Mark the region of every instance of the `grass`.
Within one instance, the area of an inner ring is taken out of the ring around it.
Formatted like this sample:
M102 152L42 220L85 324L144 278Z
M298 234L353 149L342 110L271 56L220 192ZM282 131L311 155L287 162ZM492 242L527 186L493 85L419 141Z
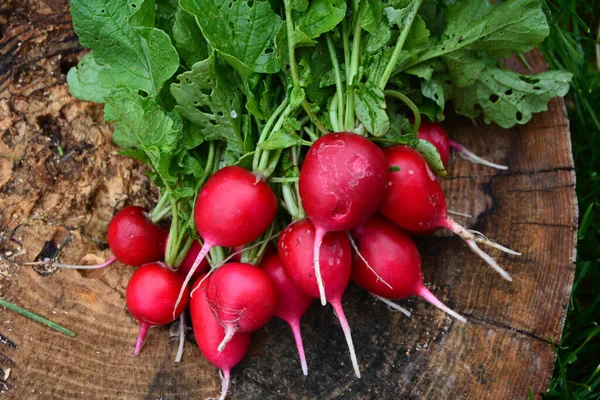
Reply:
M600 167L599 159L600 143L600 47L598 43L600 32L600 1L562 0L544 0L545 8L550 20L551 34L541 48L551 67L565 69L574 74L571 90L566 99L569 115L577 179L577 192L579 204L580 224L578 235L576 273L567 317L561 342L557 347L557 359L553 377L546 394L546 398L577 399L600 399L600 285L600 253L597 248L600 237Z

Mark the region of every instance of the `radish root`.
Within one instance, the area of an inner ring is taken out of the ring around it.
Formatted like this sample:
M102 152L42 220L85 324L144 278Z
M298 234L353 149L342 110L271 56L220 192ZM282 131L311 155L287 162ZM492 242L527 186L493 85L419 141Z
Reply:
M221 343L219 345L217 349L219 352L223 351L227 343L232 339L235 334L236 330L235 329L231 324L227 324L225 328L225 336Z
M340 300L336 300L331 303L334 310L338 318L346 339L350 354L352 364L357 378L361 378L361 375L355 351L351 334L351 330L349 326L343 309Z
M150 328L150 324L149 324L145 322L140 322L139 328L139 332L136 344L134 351L135 356L139 355L140 352L142 347L143 347L148 330Z
M116 257L114 256L109 259L103 263L99 264L91 265L73 265L56 263L51 260L47 258L42 261L32 262L28 262L21 264L24 265L30 266L39 265L47 265L60 268L67 269L76 269L87 270L100 269L106 267L110 265L116 261Z
M173 310L173 319L175 319L176 310L178 306L181 301L186 288L189 282L202 261L206 256L210 250L215 245L205 242L202 247L191 268L187 275L183 284L181 288Z
M181 361L183 353L185 340L185 336L186 326L184 313L183 312L180 316L179 321L179 344L177 353L175 358L175 362L178 363Z
M467 319L451 309L445 305L428 289L423 285L422 285L416 294L421 297L433 305L455 318L462 322L467 322Z
M402 313L408 317L411 317L411 312L390 300L370 292L370 295L376 299L382 302L391 308Z
M485 238L474 234L466 229L449 217L446 217L443 221L442 226L450 230L461 237L463 240L468 241L470 240L479 243L495 248L504 252L512 255L516 255L520 256L522 254Z
M292 331L295 341L300 361L303 374L306 376L308 375L308 371L302 337L301 333L300 320L287 321Z
M450 147L458 151L461 157L473 163L479 164L494 168L501 170L507 170L508 168L507 166L493 163L482 158L470 151L460 144L450 140Z
M221 394L218 400L224 400L226 397L229 388L230 382L230 372L227 368L227 370L223 370L222 385L222 389Z
M355 242L349 232L347 232L347 235L349 239L351 245L356 252L357 254L371 272L376 276L378 281L380 281L386 285L389 289L393 289L393 287L380 276L370 265L360 252Z
M322 279L320 268L320 250L323 239L326 232L320 228L316 228L313 248L314 256L313 254L315 275L319 291L321 304L324 306L327 304L324 285Z
M512 278L507 271L503 269L496 263L495 259L490 256L479 248L475 242L471 240L467 240L465 241L470 248L474 252L503 277L506 281L512 282Z

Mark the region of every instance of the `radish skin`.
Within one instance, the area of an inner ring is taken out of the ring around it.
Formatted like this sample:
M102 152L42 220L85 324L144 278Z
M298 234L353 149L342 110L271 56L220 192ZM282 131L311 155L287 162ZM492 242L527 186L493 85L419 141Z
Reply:
M175 317L173 317L173 311L179 289L184 279L163 263L155 262L144 265L136 270L129 281L126 291L126 303L130 312L139 322L139 332L134 354L138 355L142 347L149 328L153 326L164 325L174 321L177 317L183 313L188 302L189 290L186 285L184 293L184 299L175 310Z
M163 256L162 250L164 246L168 232L151 221L142 207L136 206L130 206L122 209L116 213L109 223L107 236L108 244L117 260L124 264L132 266L140 266L149 263L161 260Z
M400 145L386 147L385 152L390 168L394 167L399 170L390 174L389 183L382 203L379 210L382 214L401 228L416 234L430 233L441 228L446 228L460 236L475 253L481 257L482 251L476 251L468 241L480 243L514 255L521 254L485 238L474 234L461 226L448 216L446 201L441 186L422 155L408 146ZM491 256L481 258L496 271L500 268ZM507 279L511 279L505 271L500 275Z
M310 307L313 302L313 298L305 293L294 285L290 278L286 274L283 265L277 253L269 253L264 256L260 266L270 277L277 291L278 299L278 304L274 311L275 316L287 322L292 331L298 352L299 357L303 374L306 376L308 372L301 332L300 323L302 317Z
M424 286L422 276L421 259L417 247L411 238L400 230L391 222L379 215L375 215L367 222L361 226L352 230L352 234L357 240L359 249L366 261L360 258L355 258L352 278L355 283L377 296L387 299L401 299L413 296L419 296L460 321L466 322L466 319L446 306L438 299ZM384 285L370 270L375 270L377 274L390 283L391 287ZM368 268L366 262L371 266Z
M221 352L237 332L252 332L259 329L267 323L272 316L277 305L277 291L267 273L253 265L241 263L228 263L217 269L208 279L206 289L207 301L213 313L225 330L225 336L216 349Z
M325 285L326 298L332 306L340 322L349 350L352 363L356 376L360 378L360 371L349 326L342 305L342 296L349 282L352 266L352 257L350 244L346 232L329 232L323 239L320 249L322 256L320 260L320 267ZM313 251L316 233L316 229L310 219L302 219L291 224L281 232L278 243L278 253L286 274L295 286L314 298L319 298L320 294L313 265Z
M187 286L197 269L213 246L235 247L246 244L256 239L266 231L273 221L277 211L277 200L273 191L262 178L238 166L229 166L221 169L211 176L204 185L198 196L194 209L194 221L199 234L203 238L204 243L190 270L187 275L183 286ZM184 289L182 286L177 304L181 301Z
M222 390L219 400L225 399L230 383L230 375L231 369L237 365L247 353L250 343L251 337L251 333L237 333L231 340L226 348L222 351L216 351L218 344L222 342L224 335L223 328L213 314L209 306L206 296L206 286L209 280L204 280L201 276L194 284L194 294L190 300L190 313L195 337L199 348L204 357L212 364L221 370L223 374L222 383Z
M314 225L315 231L313 253L313 266L319 291L319 296L322 306L326 304L327 298L320 267L320 252L321 244L326 233L348 230L363 223L375 213L382 199L387 183L388 172L386 159L381 149L372 142L364 137L348 132L326 134L315 141L309 150L302 165L299 178L299 192L305 212Z

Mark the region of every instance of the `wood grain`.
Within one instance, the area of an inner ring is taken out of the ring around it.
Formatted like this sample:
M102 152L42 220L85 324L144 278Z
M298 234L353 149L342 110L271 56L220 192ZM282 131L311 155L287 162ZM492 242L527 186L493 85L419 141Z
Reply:
M450 319L422 301L413 298L400 303L414 312L410 319L389 310L352 285L343 300L351 326L364 379L354 379L341 329L329 307L314 306L302 321L310 376L302 377L288 326L277 320L255 334L249 356L234 370L231 399L502 399L525 398L529 387L538 398L546 389L554 364L553 342L559 341L573 277L577 220L574 171L564 102L555 98L546 112L536 115L529 124L509 130L457 118L444 122L453 139L488 159L511 166L506 173L456 159L451 163L449 179L443 182L450 209L471 214L471 218L455 217L459 222L523 253L522 258L491 252L515 279L513 283L504 282L457 239L445 233L417 240L424 259L424 276L429 287L447 304L470 319L466 325ZM72 329L79 335L73 340L5 310L0 310L0 332L20 345L16 350L0 344L0 368L11 368L6 399L187 399L215 396L221 387L216 369L203 359L189 336L181 365L173 363L177 344L169 341L169 327L152 329L142 354L136 358L131 354L138 327L125 308L124 291L132 270L125 265L94 272L60 271L44 276L20 263L53 254L62 244L61 261L94 263L109 256L104 235L113 210L125 204L150 205L156 198L141 166L118 155L110 140L112 128L102 120L102 107L73 99L68 93L64 75L83 53L71 28L67 0L6 0L0 4L0 286L1 296ZM537 72L547 67L538 51L526 56ZM508 60L512 67L523 70L518 61Z

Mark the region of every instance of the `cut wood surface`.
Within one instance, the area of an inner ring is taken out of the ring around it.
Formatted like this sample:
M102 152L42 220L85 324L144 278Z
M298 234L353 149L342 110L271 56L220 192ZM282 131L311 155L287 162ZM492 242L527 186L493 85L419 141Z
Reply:
M536 115L528 124L507 130L457 117L443 123L452 138L478 154L511 168L502 172L454 158L443 183L450 209L473 215L455 219L524 254L520 257L491 252L515 280L507 283L475 256L458 238L446 234L417 239L424 261L424 278L431 290L450 306L470 320L465 324L455 321L417 298L399 302L413 312L412 318L393 312L352 284L343 299L364 378L355 379L342 332L330 307L313 306L302 322L310 376L302 376L289 327L277 319L255 334L249 355L233 370L232 399L511 399L526 398L529 387L537 398L545 391L552 373L555 357L552 343L560 339L573 278L577 219L574 171L566 113L562 99L553 99L547 112ZM64 75L84 53L72 29L67 0L3 0L0 5L0 296L65 326L78 334L74 340L7 310L0 308L0 333L18 344L18 350L0 344L0 361L9 389L2 395L8 399L196 399L216 396L220 390L218 371L202 358L190 333L181 364L173 363L178 343L169 340L169 327L152 329L141 355L132 356L138 326L126 310L124 292L133 268L117 265L98 271L37 271L22 263L55 256L59 248L62 263L94 263L110 257L105 238L107 224L115 210L127 204L153 205L157 196L139 164L118 155L100 105L78 101L69 95ZM538 51L526 55L535 72L547 68ZM526 71L519 61L510 60L511 67Z

